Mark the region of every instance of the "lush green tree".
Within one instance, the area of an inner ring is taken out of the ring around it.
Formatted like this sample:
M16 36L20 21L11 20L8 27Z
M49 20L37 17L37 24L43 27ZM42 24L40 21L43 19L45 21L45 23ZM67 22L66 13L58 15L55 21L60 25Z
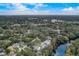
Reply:
M9 44L13 43L9 40L0 40L0 47L7 48L9 46L11 45Z
M22 51L16 54L19 56L21 55L26 56L34 56L35 54L35 52L30 48L25 48L21 50Z

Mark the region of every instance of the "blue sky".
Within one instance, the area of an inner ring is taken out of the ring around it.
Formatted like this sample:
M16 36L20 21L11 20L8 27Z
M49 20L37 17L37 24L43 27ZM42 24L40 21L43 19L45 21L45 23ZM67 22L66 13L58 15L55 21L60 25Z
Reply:
M79 15L79 3L0 3L0 15Z

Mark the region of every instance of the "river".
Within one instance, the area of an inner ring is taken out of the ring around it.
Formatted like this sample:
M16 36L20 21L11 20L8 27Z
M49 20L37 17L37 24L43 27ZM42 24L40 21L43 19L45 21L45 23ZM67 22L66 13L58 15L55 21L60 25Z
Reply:
M59 46L58 47L56 50L56 54L55 52L54 56L65 56L65 53L67 49L70 45L73 41L74 43L74 39L75 41L78 37L79 39L79 35L75 35L77 36L75 37L71 39L70 38L70 43L68 42L64 44L62 44Z
M56 50L56 54L55 52L54 56L64 56L66 51L70 44L71 43L68 43L60 45Z

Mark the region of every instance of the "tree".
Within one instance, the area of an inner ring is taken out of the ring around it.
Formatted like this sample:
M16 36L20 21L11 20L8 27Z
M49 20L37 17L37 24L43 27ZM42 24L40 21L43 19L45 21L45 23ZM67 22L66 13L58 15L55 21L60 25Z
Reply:
M35 53L32 49L27 47L27 48L22 49L21 52L17 53L18 56L22 55L25 56L34 56L35 54Z
M11 41L10 40L0 40L0 47L7 48L9 45L10 47Z

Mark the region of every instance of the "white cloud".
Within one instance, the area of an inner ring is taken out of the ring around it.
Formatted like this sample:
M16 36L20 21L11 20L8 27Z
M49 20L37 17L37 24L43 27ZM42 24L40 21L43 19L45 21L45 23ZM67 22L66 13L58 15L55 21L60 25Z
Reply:
M38 3L40 4L36 4L36 7L42 7L47 6L42 3Z
M9 11L7 11L4 13L3 14L8 14L8 15L18 15L19 14L19 15L38 15L38 14L41 15L42 14L43 15L43 14L49 14L49 11L46 10L43 11L43 10L40 10L40 7L45 7L46 5L43 4L43 3L36 3L36 4L31 4L31 5L34 5L34 8L33 9L28 8L28 7L22 4L19 3L12 3L13 6L15 6L15 10L9 10ZM0 13L0 14L2 14ZM38 9L39 9L39 10Z
M65 8L61 10L61 14L70 15L79 15L79 6L75 7L76 8L73 7Z
M47 5L42 3L39 3L35 4L34 10L35 9L37 9L42 8L47 6Z
M26 7L28 6L25 6L19 3L13 3L13 5L14 5L16 9L14 10L9 10L9 12L7 13L12 14L24 14L22 15L27 14L31 14L35 12L36 11L29 8Z
M11 10L10 11L0 12L0 15L48 15L53 14L49 11L37 11L33 10L35 11L31 10L23 11L13 10L15 11Z
M71 7L62 9L64 11L73 11L75 9Z
M30 9L26 7L21 4L17 3L13 3L13 4L16 8L16 10L25 11L25 10L29 10Z
M35 9L36 8L45 7L49 5L42 3L26 3L29 5L33 5Z
M11 9L7 11L2 11L1 10L0 15L4 15L2 14L7 15L47 15L45 14L50 15L73 15L71 14L75 15L73 14L79 14L79 6L78 6L74 8L72 7L64 8L58 11L54 10L49 10L51 9L45 10L40 10L48 5L41 3L29 3L27 4L35 6L31 9L24 5L20 3L12 3L12 4L15 8L16 9ZM9 7L8 6L8 8L9 8ZM11 7L10 6L10 8L11 8Z
M6 14L11 15L41 15L50 14L50 11L46 10L38 10L38 8L41 9L38 7L43 7L47 6L41 3L35 4L30 4L35 6L34 7L33 9L27 8L27 6L24 6L23 4L15 3L11 4L16 7L14 8L16 9L12 10L14 9L6 11L4 12L5 11L1 12L0 13L1 14L3 14L8 15Z

